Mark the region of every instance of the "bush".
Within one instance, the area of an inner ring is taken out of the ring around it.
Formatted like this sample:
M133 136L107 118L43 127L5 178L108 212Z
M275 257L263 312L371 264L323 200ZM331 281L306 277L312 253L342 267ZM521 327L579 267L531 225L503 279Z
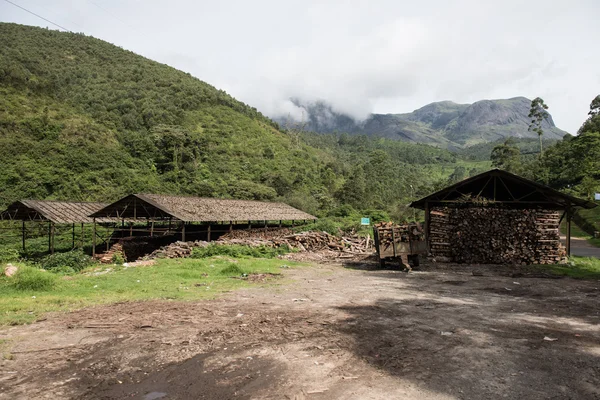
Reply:
M125 262L125 260L122 254L117 252L118 253L114 253L112 258L112 262L117 265L123 265Z
M199 247L194 249L191 256L193 258L206 258L214 256L227 256L235 258L245 257L266 258L273 258L279 255L285 254L290 252L289 247L283 246L276 248L265 246L251 247L253 246L237 245L212 244L205 247Z
M77 249L69 252L52 254L43 258L39 263L41 268L55 272L64 272L65 268L70 268L75 271L80 271L94 264L93 259Z
M221 275L234 276L240 276L245 274L245 271L240 267L237 264L231 263L230 264L222 269L221 269L220 273Z
M11 248L1 248L0 251L0 263L4 263L17 261L20 257L20 256L19 252L15 249Z
M10 281L10 285L14 288L21 291L45 291L53 289L56 283L56 276L47 272L33 267L23 266L18 268L18 271Z

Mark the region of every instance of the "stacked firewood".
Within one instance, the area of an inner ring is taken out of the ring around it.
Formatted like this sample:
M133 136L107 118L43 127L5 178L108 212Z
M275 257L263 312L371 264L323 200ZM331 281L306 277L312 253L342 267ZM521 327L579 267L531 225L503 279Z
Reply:
M559 213L552 210L522 209L509 209L490 207L468 207L464 208L448 208L432 210L430 221L430 248L434 256L451 257L454 261L463 263L530 264L536 263L543 264L558 263L565 255L564 247L560 244L559 229Z
M225 234L220 237L221 240L246 239L255 239L259 238L268 239L280 237L292 234L293 230L289 228L270 227L268 228L260 228L246 229L234 230Z
M431 253L433 254L438 261L451 261L453 257L451 243L451 236L454 231L454 227L450 223L450 214L451 210L446 208L440 208L431 210L429 220L429 244Z
M332 250L347 253L352 253L361 254L366 252L370 252L371 244L370 238L361 238L357 236L344 236L338 237L325 232L305 232L301 233L288 235L278 238L270 239L277 246L287 245L291 248L301 251L308 251L312 252L326 250Z
M391 245L394 242L404 242L424 240L425 234L421 224L417 223L409 224L397 225L392 222L382 222L374 225L374 227L378 234L379 243L383 246Z

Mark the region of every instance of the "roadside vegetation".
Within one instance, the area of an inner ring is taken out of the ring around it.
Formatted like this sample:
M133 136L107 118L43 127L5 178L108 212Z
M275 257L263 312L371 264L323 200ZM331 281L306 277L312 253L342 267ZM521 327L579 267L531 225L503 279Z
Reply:
M108 304L117 302L159 299L166 300L193 300L213 298L225 292L258 283L249 283L248 276L255 274L281 274L282 268L297 267L301 264L276 259L246 257L234 258L227 256L211 256L205 257L182 259L158 259L154 265L130 267L94 264L77 273L64 273L62 268L56 268L54 272L41 269L35 266L18 263L18 273L12 277L0 276L0 325L10 325L28 323L38 320L47 312L56 311L71 311L95 304Z
M537 266L537 268L545 272L549 272L554 275L560 276L564 276L579 279L583 279L600 280L600 259L594 258L572 256L570 259L568 264L544 265Z

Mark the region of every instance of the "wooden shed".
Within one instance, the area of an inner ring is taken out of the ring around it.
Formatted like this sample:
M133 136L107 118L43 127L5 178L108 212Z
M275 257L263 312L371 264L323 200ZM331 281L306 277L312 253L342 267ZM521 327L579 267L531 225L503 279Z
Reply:
M494 169L457 183L412 203L411 206L425 211L426 238L430 254L440 260L475 263L514 263L525 264L558 262L566 255L570 255L570 236L571 218L576 207L591 208L596 207L595 203L565 194L546 186L499 169ZM567 221L566 248L561 244L559 226L565 216Z
M93 219L89 216L108 205L105 203L89 202L50 201L44 200L22 200L13 203L0 213L0 220L7 221L21 221L21 230L23 251L25 247L27 235L26 223L33 223L42 224L47 223L49 252L54 253L54 242L57 225L70 226L72 230L72 247L74 248L76 244L76 225L81 224L81 231L79 239L83 245L84 237L84 232L83 225L93 223ZM95 221L101 223L116 223L118 220L111 218L103 218Z
M203 239L209 241L226 232L242 228L263 227L267 229L270 222L280 228L282 221L289 221L293 224L298 221L316 220L316 217L283 203L245 200L240 200L152 194L131 194L91 214L92 219L107 218L141 222L145 222L146 226L142 228L134 228L132 223L125 231L129 230L129 237L137 232L151 236L171 234L177 231L183 241L192 234L201 234Z

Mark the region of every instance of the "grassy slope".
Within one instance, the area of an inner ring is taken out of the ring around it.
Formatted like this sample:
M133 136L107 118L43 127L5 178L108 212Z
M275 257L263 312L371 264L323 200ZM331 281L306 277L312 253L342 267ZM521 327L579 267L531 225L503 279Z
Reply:
M96 304L105 304L123 301L134 301L156 299L194 300L212 298L222 293L251 284L244 280L233 278L240 277L239 273L221 273L224 269L233 265L237 266L247 273L281 273L281 266L285 264L295 266L299 265L276 259L266 259L246 258L235 260L224 257L214 257L206 259L190 259L160 260L153 266L127 268L110 266L99 267L77 275L59 278L55 289L47 291L24 291L14 289L11 285L11 278L0 277L0 325L28 323L40 318L44 313L52 311L70 311ZM107 273L96 275L98 268L102 271L113 269Z

